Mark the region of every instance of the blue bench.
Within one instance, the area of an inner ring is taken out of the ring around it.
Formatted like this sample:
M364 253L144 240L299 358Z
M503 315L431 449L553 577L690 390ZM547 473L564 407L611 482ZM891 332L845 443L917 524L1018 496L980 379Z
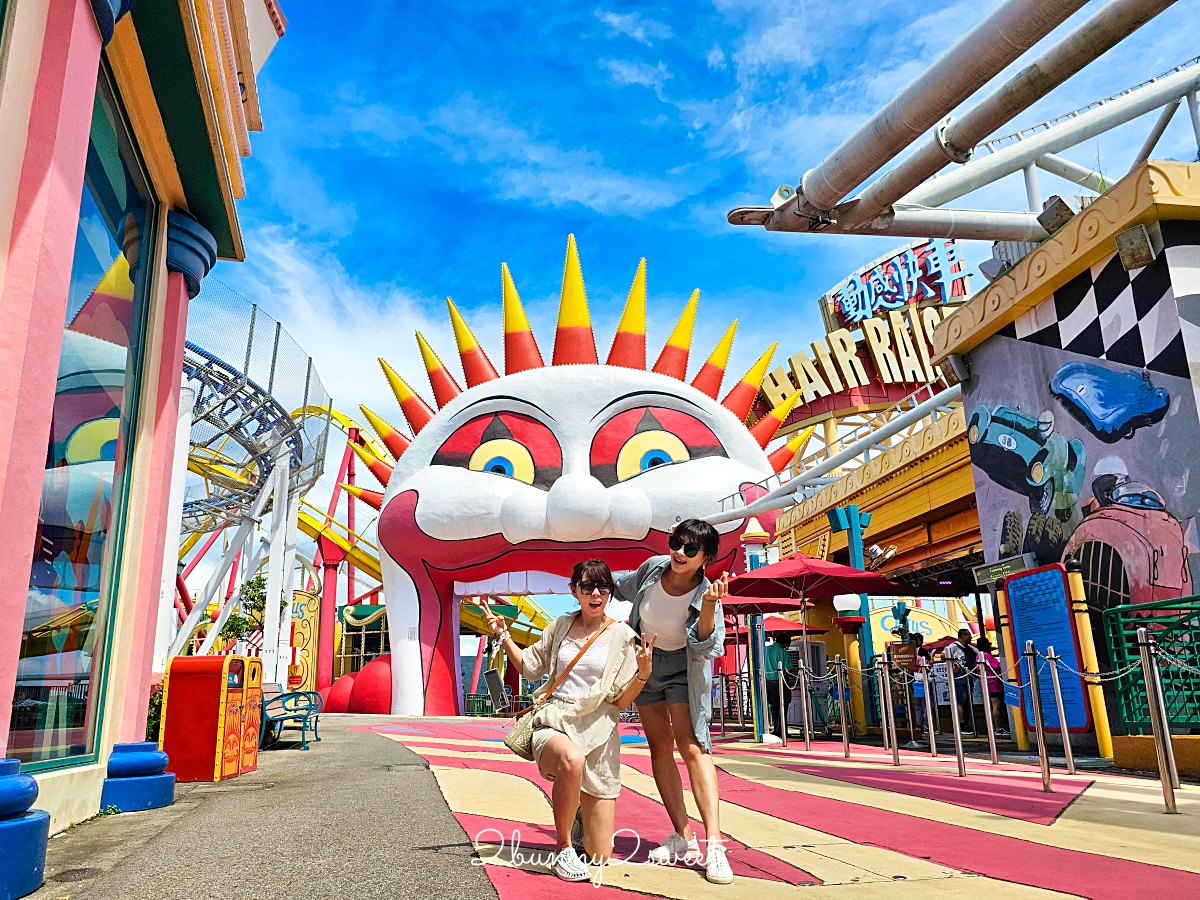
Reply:
M297 723L301 729L301 750L308 750L307 731L311 726L314 733L314 740L320 742L318 728L319 716L323 708L323 699L317 691L298 691L279 695L266 700L263 706L262 734L259 747L266 747L269 735L274 731L273 743L279 740L287 723ZM278 725L278 731L273 727Z

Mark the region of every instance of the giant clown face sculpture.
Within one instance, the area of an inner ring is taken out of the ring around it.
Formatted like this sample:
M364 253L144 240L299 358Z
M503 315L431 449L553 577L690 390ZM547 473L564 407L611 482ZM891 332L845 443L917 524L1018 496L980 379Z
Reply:
M652 371L646 371L644 260L639 269L606 365L599 365L573 237L569 240L558 326L551 365L545 367L506 267L502 267L505 334L505 375L498 375L453 304L449 305L468 389L462 390L421 336L417 335L439 410L435 414L385 362L385 370L415 436L410 440L368 411L366 415L398 460L391 473L379 460L367 460L387 482L378 528L392 655L392 714L446 715L459 713L458 610L455 583L478 582L521 571L531 585L559 580L582 558L603 557L614 570L632 569L651 555L666 552L669 533L678 520L717 512L723 497L749 490L788 462L796 446L783 447L769 458L763 450L792 405L790 400L748 430L743 423L770 359L773 346L721 403L717 397L736 322L690 384L683 382L698 294L694 294ZM712 570L730 569L738 549L735 540L724 541ZM735 533L740 523L733 522L724 533Z

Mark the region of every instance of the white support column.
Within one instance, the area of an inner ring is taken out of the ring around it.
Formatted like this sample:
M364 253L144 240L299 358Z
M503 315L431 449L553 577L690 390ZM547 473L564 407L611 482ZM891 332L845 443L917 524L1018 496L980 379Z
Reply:
M295 575L295 561L296 557L299 507L301 498L295 494L290 494L288 500L288 508L284 547L283 596L285 603L281 610L281 625L279 635L279 656L278 671L284 692L288 690L286 680L291 659L292 639L293 594Z
M1194 89L1187 94L1187 101L1191 120L1195 137L1197 143L1198 153L1200 153L1200 101L1198 101L1197 91Z
M1036 215L1042 211L1042 201L1036 165L1033 161L1024 166L1024 180L1027 198L1028 211Z
M286 659L283 664L281 680L279 652L281 619L280 602L284 593L285 552L288 512L288 497L290 458L285 447L279 449L273 471L273 493L267 578L266 598L264 612L262 662L264 683L283 683L286 679Z
M163 573L157 622L152 672L164 673L170 644L178 625L178 615L175 606L179 536L181 530L191 423L196 394L193 388L185 384L181 388L171 487L168 503L167 522L167 537L165 543Z
M239 550L243 548L253 532L271 494L272 479L269 475L264 486L260 490L251 508L233 536L218 566L195 601L193 608L186 621L176 633L168 650L168 657L182 653L188 642L199 626L206 607L218 594L228 575Z

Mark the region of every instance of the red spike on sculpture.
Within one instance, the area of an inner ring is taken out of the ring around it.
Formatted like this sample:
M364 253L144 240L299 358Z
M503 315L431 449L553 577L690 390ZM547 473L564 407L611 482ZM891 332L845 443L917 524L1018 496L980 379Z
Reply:
M354 443L348 443L351 448L359 458L369 469L373 475L385 488L393 472L393 468L377 458L364 448Z
M339 486L353 496L359 499L376 510L381 510L384 497L383 493L377 492L362 488L358 486L343 483Z

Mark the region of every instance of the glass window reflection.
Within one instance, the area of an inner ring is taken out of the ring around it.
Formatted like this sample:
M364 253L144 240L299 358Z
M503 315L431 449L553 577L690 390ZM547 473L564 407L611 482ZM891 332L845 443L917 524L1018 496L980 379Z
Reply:
M144 268L135 264L148 253L145 221L150 221L149 198L119 111L102 72L96 95L78 223L38 525L32 537L34 548L7 755L36 764L91 754L100 711L100 676L115 566L136 361L140 358Z

